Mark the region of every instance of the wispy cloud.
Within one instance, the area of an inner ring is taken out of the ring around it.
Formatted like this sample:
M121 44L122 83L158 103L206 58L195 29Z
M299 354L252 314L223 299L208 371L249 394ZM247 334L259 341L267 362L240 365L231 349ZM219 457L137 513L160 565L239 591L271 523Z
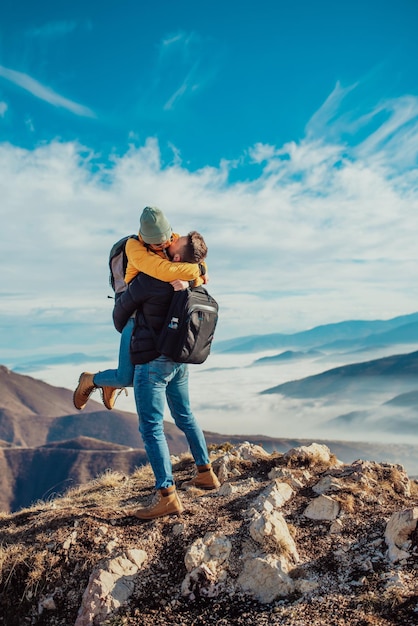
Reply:
M25 121L25 125L27 129L28 129L30 133L34 133L35 131L35 127L32 118L31 118L28 116L27 116L24 121Z
M180 86L171 96L164 106L164 110L169 110L173 109L175 105L185 94L190 93L197 89L197 84L195 81L195 77L197 73L198 67L197 62L191 69Z
M40 99L56 107L64 108L76 115L86 117L95 117L94 112L90 109L66 98L58 94L48 87L45 86L27 74L10 69L0 65L0 76L16 85Z
M379 115L384 120L378 126L361 144L360 151L361 156L376 154L381 158L382 153L388 158L395 158L397 162L405 166L416 165L415 159L418 147L418 101L416 97L406 96L401 98L388 100L376 107L368 116L372 119L376 119Z
M321 106L310 119L305 130L307 139L315 139L322 135L325 128L328 128L328 136L333 129L337 137L341 131L342 115L341 107L344 100L349 93L356 88L356 84L344 88L338 81L332 91ZM338 121L339 128L334 128L334 124Z
M8 107L7 103L3 101L1 101L0 104L0 117L4 117L7 111Z
M178 106L180 102L203 88L214 75L216 62L214 54L209 54L210 44L195 33L182 31L165 36L160 42L158 63L156 71L155 85L166 94L164 98L163 110L168 111Z
M49 22L39 27L28 30L27 33L29 36L45 38L54 38L61 37L70 33L74 31L77 27L77 22L73 20L63 21L57 21Z
M337 144L343 149L340 153L350 154L354 158L363 160L374 159L376 163L393 168L415 167L418 142L418 99L414 96L405 96L383 100L377 103L368 103L364 94L365 86L363 81L343 88L338 81L332 92L321 107L312 117L306 127L306 141L316 141L322 144Z
M169 48L171 46L180 42L184 41L186 35L182 32L172 35L170 35L162 39L161 43L162 51Z

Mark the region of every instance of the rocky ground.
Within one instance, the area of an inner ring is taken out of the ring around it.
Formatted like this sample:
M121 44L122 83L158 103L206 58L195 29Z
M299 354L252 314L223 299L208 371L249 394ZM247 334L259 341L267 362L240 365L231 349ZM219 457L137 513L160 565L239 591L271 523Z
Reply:
M401 466L363 461L342 465L325 446L312 445L270 455L257 446L248 444L232 447L227 444L213 451L213 463L223 485L217 493L206 493L193 489L181 494L186 511L180 516L142 523L130 514L138 504L148 504L152 496L152 475L148 465L128 476L110 471L63 496L0 518L0 623L9 626L37 625L182 626L265 624L336 626L381 626L418 624L418 485L409 479ZM180 483L194 473L191 457L173 459L176 479Z

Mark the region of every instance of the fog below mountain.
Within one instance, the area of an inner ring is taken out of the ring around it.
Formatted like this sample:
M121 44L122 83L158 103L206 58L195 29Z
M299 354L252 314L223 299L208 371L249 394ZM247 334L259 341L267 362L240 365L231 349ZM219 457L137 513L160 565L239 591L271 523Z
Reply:
M396 354L403 354L417 350L417 344L396 346L372 347L368 350L323 354L295 353L294 357L255 363L259 358L277 356L285 350L266 351L248 354L220 354L214 351L204 365L190 367L190 387L192 407L204 430L226 434L260 434L272 437L326 439L396 443L418 443L418 431L415 427L417 414L414 404L406 406L395 403L385 404L406 390L400 382L398 389L395 382L388 388L383 379L369 380L374 391L302 399L287 397L280 394L260 395L263 391L289 381L302 379L344 365L366 361ZM53 385L73 389L77 383L79 373L84 370L93 371L113 367L114 363L87 362L77 365L56 364L45 368L31 371L30 375ZM117 409L135 412L134 392L130 388L128 398L123 392L117 401ZM100 400L97 391L93 397Z

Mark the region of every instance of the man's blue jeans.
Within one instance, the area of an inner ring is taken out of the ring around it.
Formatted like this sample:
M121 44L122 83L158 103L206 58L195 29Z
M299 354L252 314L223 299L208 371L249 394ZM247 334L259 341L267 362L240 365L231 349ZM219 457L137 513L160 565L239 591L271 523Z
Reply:
M203 432L192 413L190 408L188 384L188 368L186 364L176 363L164 356L160 357L148 363L135 366L134 379L134 390L137 409L139 417L139 429L142 436L147 454L156 479L156 489L165 488L174 484L169 448L164 433L163 422L165 402L166 397L172 417L176 424L186 437L196 464L200 465L209 464L209 457Z
M118 367L116 370L112 369L106 370L95 374L93 380L94 384L100 387L107 386L118 388L127 387L131 387L133 384L134 366L131 362L130 355L130 345L132 333L134 325L134 318L130 318L121 333L119 353Z

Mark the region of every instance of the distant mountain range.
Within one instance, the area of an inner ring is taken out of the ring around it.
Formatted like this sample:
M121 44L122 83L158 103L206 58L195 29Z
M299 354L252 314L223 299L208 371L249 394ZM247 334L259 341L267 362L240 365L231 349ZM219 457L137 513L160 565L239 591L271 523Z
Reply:
M332 428L334 433L337 428L346 433L349 428L364 437L370 432L391 433L398 435L416 435L418 419L418 351L410 353L392 356L330 369L319 374L280 384L265 390L260 394L280 394L287 397L306 400L320 398L325 405L335 405L336 411L342 402L350 403L363 398L363 405L368 396L380 397L372 408L351 411L335 417L323 424L324 429Z
M380 344L385 345L390 345L402 343L418 342L418 312L407 315L400 316L387 320L362 321L356 320L318 326L312 329L292 334L282 334L278 333L263 335L251 335L214 343L214 351L221 353L246 353L287 348L292 349L315 349L320 350L327 349L356 348Z
M280 395L284 397L298 399L305 408L314 401L317 431L346 434L351 431L361 438L373 439L382 437L387 438L393 434L403 437L417 436L418 404L418 330L417 313L385 321L359 322L345 322L317 327L309 331L286 336L274 336L276 342L293 347L277 354L263 357L254 361L253 366L272 366L292 361L301 361L309 359L317 365L327 362L327 369L317 374L271 386L262 391L262 395ZM249 338L241 338L240 343L227 347L233 351L249 345L255 349L271 343L272 336L253 338L248 345ZM323 414L329 415L331 407L335 408L335 415L329 419L317 418L322 406ZM340 363L350 359L352 363L329 369L329 363L336 360ZM381 353L383 357L366 360L367 355L375 355ZM409 349L414 351L398 354ZM270 381L274 374L269 376Z
M146 456L138 429L138 419L136 414L115 410L109 411L92 398L83 412L75 412L72 402L72 391L52 386L28 376L17 374L0 365L0 510L14 511L26 506L37 500L45 500L63 492L66 488L83 483L110 469L127 473L146 462ZM326 443L341 460L348 463L360 457L379 461L398 462L400 458L411 461L418 458L418 446L359 443L314 439ZM283 452L294 446L309 444L313 440L276 438L260 435L225 435L205 431L208 444L237 443L248 441L262 446L268 451ZM177 455L187 451L187 443L182 433L171 423L165 422L165 429L171 453Z
M398 391L402 386L404 392L413 389L418 389L418 351L407 354L396 355L364 362L347 365L331 369L321 373L298 380L287 382L265 390L263 394L277 393L296 398L312 398L324 396L350 394L356 392L380 390L384 384L386 391L392 387Z
M313 358L322 356L324 354L317 350L309 350L305 352L288 350L282 353L272 356L268 356L259 358L254 361L253 365L266 365L266 364L290 361Z
M24 363L19 363L14 366L13 370L22 373L26 373L38 370L43 367L49 367L57 365L80 365L86 363L87 361L92 362L97 362L102 363L111 360L108 356L98 355L93 356L82 353L69 353L71 354L57 355L34 359L25 359Z

